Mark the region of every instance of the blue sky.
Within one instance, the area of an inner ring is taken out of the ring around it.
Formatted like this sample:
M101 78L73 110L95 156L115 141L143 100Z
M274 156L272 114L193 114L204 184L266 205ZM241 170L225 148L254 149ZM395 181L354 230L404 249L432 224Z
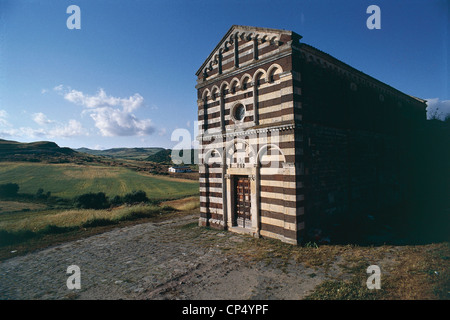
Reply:
M450 112L449 78L450 2L445 0L417 0L393 1L360 0L330 1L320 0L270 1L132 0L125 1L111 0L0 0L0 138L21 141L52 140L61 146L99 148L126 147L173 147L179 142L170 140L172 133L176 128L186 129L194 136L194 123L197 117L196 80L195 73L223 36L233 24L292 30L303 36L303 41L368 74L404 92L430 101L430 108L437 108L444 113ZM369 30L365 24L370 15L365 11L370 4L381 8L381 30ZM70 15L66 11L68 5L77 5L81 10L81 29L67 29L66 22Z

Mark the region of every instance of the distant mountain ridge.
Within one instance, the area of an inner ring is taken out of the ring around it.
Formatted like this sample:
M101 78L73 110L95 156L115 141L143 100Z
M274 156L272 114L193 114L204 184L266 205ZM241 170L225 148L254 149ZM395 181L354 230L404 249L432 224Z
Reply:
M72 155L77 152L67 147L59 147L56 143L48 141L41 141L28 143L24 143L15 141L0 139L0 157L15 155L43 154L55 155L58 154L68 155Z
M145 160L148 161L165 164L170 164L172 163L171 158L171 152L173 152L169 149L164 149L146 158Z
M133 160L148 161L163 165L173 165L172 158L172 150L159 147L140 148L136 147L132 148L114 148L103 150L98 150L86 148L81 148L73 149L66 147L59 147L55 142L47 141L40 141L27 143L0 139L0 161L27 161L38 162L43 161L53 163L80 162L105 161L103 157L114 159ZM198 153L191 149L191 160L190 164L194 164ZM182 156L184 151L174 150L174 154ZM185 164L189 164L187 160Z
M98 150L86 148L81 148L75 149L75 151L89 154L99 156L103 156L117 158L130 159L143 160L150 156L155 154L165 149L161 147L156 147L142 148L135 147L131 148L114 148L102 150Z
M172 153L177 156L179 156L182 160L183 158L184 151L175 149L175 150L168 149L164 149L152 155L145 159L145 160L164 164L174 164L176 163L172 161ZM194 149L190 149L190 163L188 159L185 164L195 164L196 162L196 157L198 157L198 152Z

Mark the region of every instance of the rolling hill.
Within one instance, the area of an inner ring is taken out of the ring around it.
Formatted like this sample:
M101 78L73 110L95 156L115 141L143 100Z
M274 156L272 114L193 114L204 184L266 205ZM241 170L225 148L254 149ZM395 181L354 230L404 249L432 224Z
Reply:
M17 154L59 154L70 155L75 153L75 151L69 148L63 147L64 148L59 147L56 143L47 141L42 141L27 143L23 143L15 141L6 140L0 139L0 156L5 156Z
M172 150L170 149L164 149L146 158L145 160L148 161L165 164L174 164L174 162L172 162ZM190 163L186 162L185 164L195 164L196 162L196 157L198 157L198 153L196 149L191 149L190 152ZM174 154L177 155L177 154L181 157L182 157L184 151L180 150L173 150Z
M86 148L81 148L75 149L75 151L92 155L109 157L121 159L142 160L159 152L164 150L164 148L158 147L152 147L148 148L114 148L102 150L97 150Z
M171 164L171 150L169 149L163 149L156 153L147 157L147 158L144 160L158 163Z
M92 161L92 159L69 148L63 147L59 147L56 143L48 141L42 141L27 143L0 139L0 161L21 161L38 162L61 163L67 163L67 162L84 160L88 161Z
M59 147L56 143L48 141L42 141L27 143L0 139L0 161L17 161L38 162L61 163L76 162L74 163L89 162L103 162L102 158L133 160L146 160L148 157L166 149L160 147L144 148L115 148L104 150L95 150L87 148L83 148L73 149L65 147Z
M171 150L159 147L145 148L118 148L103 150L94 150L86 148L75 149L65 148L61 148L55 142L44 141L25 143L0 139L0 162L23 162L55 164L97 165L115 167L121 167L140 172L146 172L158 175L167 175L168 167L173 164L171 161ZM197 180L199 177L186 175L182 178Z

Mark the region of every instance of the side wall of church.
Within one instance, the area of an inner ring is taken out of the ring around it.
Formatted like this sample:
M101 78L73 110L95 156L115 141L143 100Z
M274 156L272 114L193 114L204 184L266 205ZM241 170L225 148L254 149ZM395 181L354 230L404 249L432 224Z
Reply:
M294 53L294 69L302 74L301 82L295 84L301 87L302 94L297 102L302 106L302 127L304 143L304 158L306 175L301 178L305 188L305 222L309 237L340 239L344 240L357 237L367 232L364 228L369 216L373 219L389 219L386 214L395 214L397 219L408 218L399 216L400 212L394 210L407 201L414 178L414 170L410 165L414 152L414 140L425 121L425 111L423 103L367 76L353 71L348 67L328 59L319 53L313 52L306 47L303 51Z

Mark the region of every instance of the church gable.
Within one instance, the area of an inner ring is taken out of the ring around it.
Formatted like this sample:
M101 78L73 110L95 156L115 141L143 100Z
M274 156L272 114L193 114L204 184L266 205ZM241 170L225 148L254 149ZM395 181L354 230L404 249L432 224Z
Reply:
M264 59L274 54L284 45L294 40L298 41L301 37L293 32L284 30L242 26L233 25L199 69L196 74L200 82L213 79L220 75L245 66L255 61Z

